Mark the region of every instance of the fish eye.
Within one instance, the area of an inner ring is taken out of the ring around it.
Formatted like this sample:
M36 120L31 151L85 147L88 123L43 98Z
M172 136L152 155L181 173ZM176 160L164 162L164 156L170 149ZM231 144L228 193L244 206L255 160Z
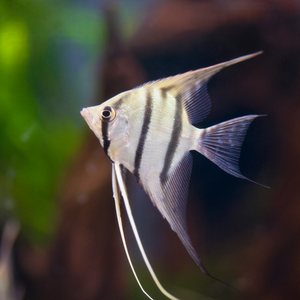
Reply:
M115 109L109 106L106 106L102 111L100 116L102 121L104 122L108 122L112 121L115 117L116 113L115 114Z

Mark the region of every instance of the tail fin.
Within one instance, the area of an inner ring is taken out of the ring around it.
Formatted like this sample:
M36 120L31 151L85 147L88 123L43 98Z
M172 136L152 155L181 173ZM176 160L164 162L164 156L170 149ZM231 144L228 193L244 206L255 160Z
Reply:
M250 124L255 118L264 115L247 115L214 125L203 130L200 136L196 150L202 154L213 162L226 172L234 176L251 181L265 187L268 187L253 181L241 174L238 164L239 160L241 147L247 130Z

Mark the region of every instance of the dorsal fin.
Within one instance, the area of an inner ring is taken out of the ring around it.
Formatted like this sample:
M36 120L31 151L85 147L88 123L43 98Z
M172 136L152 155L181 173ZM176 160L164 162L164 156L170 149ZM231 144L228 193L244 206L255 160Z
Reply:
M206 118L210 111L211 105L210 99L207 90L207 82L211 77L224 68L229 66L251 58L262 53L261 51L248 55L242 56L238 58L209 67L200 69L169 77L149 83L150 84L161 89L162 97L169 93L176 97L180 94L182 103L188 115L190 123L194 124L199 122Z

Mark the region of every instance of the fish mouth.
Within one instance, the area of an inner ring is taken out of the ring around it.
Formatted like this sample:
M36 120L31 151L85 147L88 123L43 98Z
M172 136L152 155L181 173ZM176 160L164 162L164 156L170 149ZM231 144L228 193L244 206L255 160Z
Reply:
M85 120L88 121L86 120L90 118L90 113L88 109L87 108L83 108L80 112L80 113Z
M101 135L102 129L101 122L98 116L98 114L95 108L96 107L90 107L86 108L83 108L80 112L81 115L84 119L89 127L100 140L101 140L102 136Z
M87 108L83 108L80 112L81 116L83 117L87 124L90 128L90 129L96 133L95 130L96 132L97 123L96 125L97 121L96 123L93 112L91 111Z
M95 124L95 122L93 114L88 108L83 108L80 112L81 115L92 130L94 129L92 128Z

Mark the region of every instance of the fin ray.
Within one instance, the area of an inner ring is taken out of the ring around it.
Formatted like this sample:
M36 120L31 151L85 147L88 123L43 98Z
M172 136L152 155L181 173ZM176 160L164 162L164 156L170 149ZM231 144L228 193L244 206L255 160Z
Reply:
M141 184L153 203L158 209L164 218L167 220L173 231L175 231L190 255L199 267L199 259L193 247L187 231L186 218L186 211L188 191L193 162L193 158L190 152L186 152L175 168L170 170L164 182L162 182L158 179L155 179L155 184L151 186L147 184L148 180L140 176L140 184ZM154 177L149 174L152 170L148 170L148 176Z
M205 129L201 129L203 132L198 142L198 145L196 150L213 162L226 172L236 177L249 180L260 185L265 186L252 180L241 174L238 164L239 162L241 147L248 128L251 122L256 118L263 115L249 115L229 120L207 128Z
M129 220L131 226L137 243L142 256L150 274L156 285L163 294L168 298L172 300L180 300L165 290L164 288L159 281L149 261L145 251L142 243L140 239L138 231L134 220L129 202L125 185L122 176L120 164L116 163L114 165L114 170L119 188L121 192L121 194L123 198L126 210ZM143 292L145 291L142 288ZM147 292L146 295L148 296Z
M224 68L243 61L249 59L262 53L262 51L239 57L228 61L204 68L169 77L148 83L151 86L160 88L162 91L162 95L166 95L166 93L170 93L176 98L180 93L182 103L187 112L191 124L198 123L206 118L210 111L211 103L207 90L207 83L211 77L220 71Z
M187 229L186 218L186 211L188 191L193 162L193 158L190 152L187 152L183 157L174 170L170 171L169 175L164 183L158 182L152 190L140 177L141 184L153 203L158 209L162 215L168 222L173 231L177 234L190 256L201 270L204 273L210 277L212 277L204 267L195 250L190 239Z
M153 299L144 289L142 285L139 280L131 260L131 258L128 250L126 241L123 227L122 222L120 204L120 188L117 180L115 168L114 164L112 164L112 179L113 195L115 202L115 206L118 224L121 237L124 249L130 266L136 280L139 286L142 291L149 299L153 300ZM124 171L125 167L124 169L123 167L122 173L124 173ZM124 175L122 175L122 180L124 179Z
M195 124L200 122L206 118L209 113L211 109L211 101L207 91L207 80L193 86L185 88L182 93L182 97L183 105L187 113L189 120L191 124Z
M186 210L188 191L193 162L193 158L190 152L187 152L180 161L175 169L171 172L169 177L165 184L160 190L157 184L153 195L144 183L143 187L150 197L152 201L157 207L163 216L169 223L173 231L175 231L189 254L201 271L207 276L236 290L238 289L223 281L211 275L204 266L193 246L187 230L186 217Z
M170 175L168 179L162 188L161 193L161 204L162 208L159 207L158 203L156 203L159 209L163 216L169 223L173 231L175 231L189 254L195 262L204 273L208 273L202 264L193 246L187 231L186 218L186 211L188 191L190 178L192 169L193 159L191 153L187 152L183 157L176 168Z

